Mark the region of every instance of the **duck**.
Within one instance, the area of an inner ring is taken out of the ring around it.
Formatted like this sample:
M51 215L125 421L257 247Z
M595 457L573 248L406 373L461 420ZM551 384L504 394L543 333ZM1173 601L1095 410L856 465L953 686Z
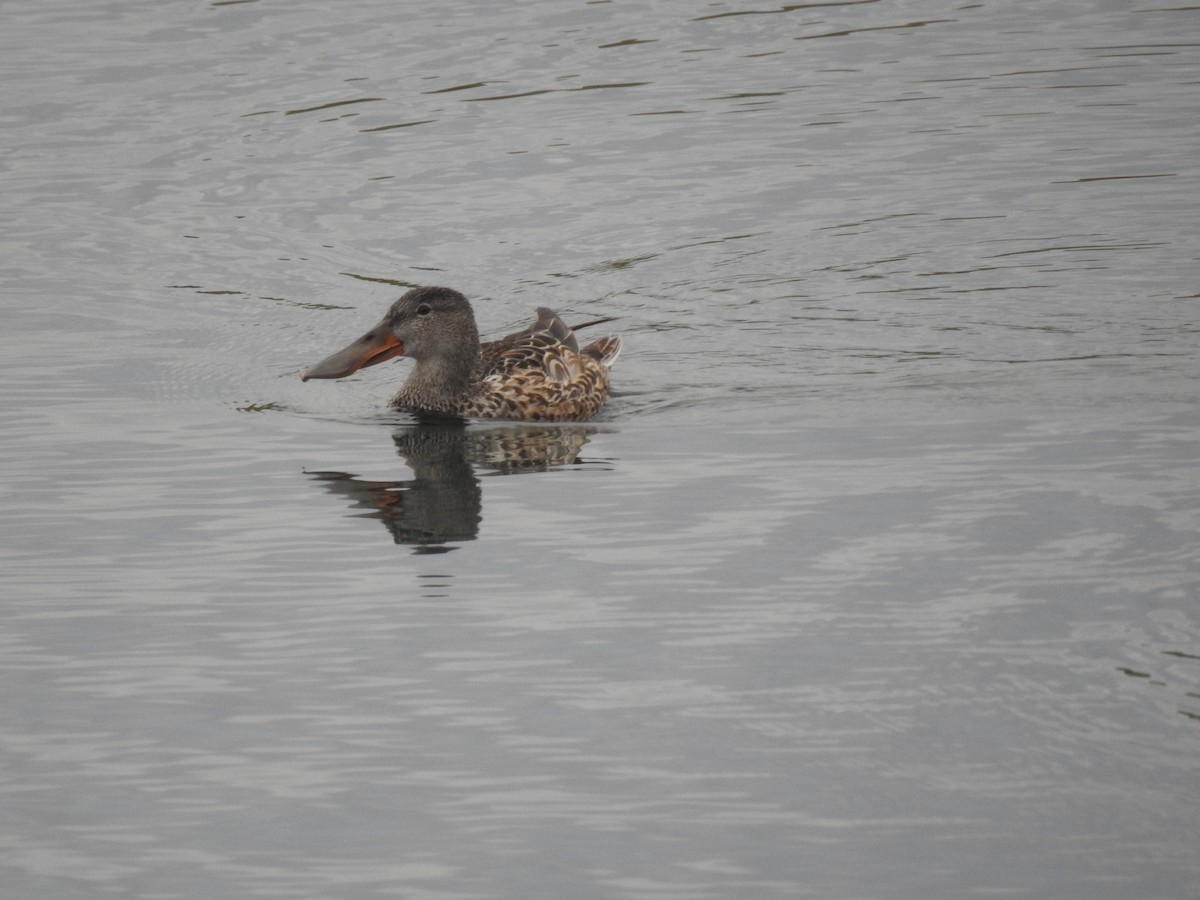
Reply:
M302 381L343 378L359 370L399 356L411 357L416 364L389 405L418 414L525 421L583 421L597 414L609 394L609 372L621 351L620 337L604 336L580 349L574 331L613 320L607 317L569 328L554 310L539 306L535 321L524 330L481 344L473 308L463 293L444 286L413 287L393 303L384 318L363 336L300 374Z

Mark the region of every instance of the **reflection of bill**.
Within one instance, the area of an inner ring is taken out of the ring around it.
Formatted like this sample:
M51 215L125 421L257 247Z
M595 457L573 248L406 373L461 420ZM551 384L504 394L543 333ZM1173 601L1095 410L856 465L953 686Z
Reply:
M475 539L482 519L481 475L499 475L546 471L559 466L584 463L577 457L589 436L600 429L592 426L548 426L519 424L477 427L451 421L402 427L393 436L398 452L414 475L409 481L365 481L349 473L329 471L309 472L332 492L349 498L365 517L382 519L397 544L417 545L422 552L444 552L453 548L445 545Z

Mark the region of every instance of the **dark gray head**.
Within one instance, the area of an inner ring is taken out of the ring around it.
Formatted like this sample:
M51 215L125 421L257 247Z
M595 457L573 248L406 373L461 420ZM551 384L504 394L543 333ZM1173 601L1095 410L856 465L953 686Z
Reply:
M389 325L394 337L404 345L403 354L418 360L436 358L465 357L473 361L479 353L479 335L470 304L461 293L446 287L427 286L415 288L407 292L393 304L384 320Z
M301 379L344 377L362 368L374 365L400 355L412 357L420 363L427 360L441 377L457 380L468 376L479 355L479 336L470 304L461 293L446 287L417 287L408 291L393 304L382 321L353 343L304 372Z

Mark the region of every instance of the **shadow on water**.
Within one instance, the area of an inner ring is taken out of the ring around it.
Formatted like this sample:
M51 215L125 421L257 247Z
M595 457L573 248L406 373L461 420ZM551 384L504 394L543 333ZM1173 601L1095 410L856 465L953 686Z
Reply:
M379 519L391 533L395 544L414 545L419 553L442 553L454 549L453 543L476 539L482 518L481 475L508 475L544 472L565 466L586 464L578 455L597 428L592 426L509 425L476 427L459 420L427 421L398 429L392 436L398 453L414 476L410 479L381 481L362 479L351 473L335 471L306 472L333 493L348 498L363 517Z

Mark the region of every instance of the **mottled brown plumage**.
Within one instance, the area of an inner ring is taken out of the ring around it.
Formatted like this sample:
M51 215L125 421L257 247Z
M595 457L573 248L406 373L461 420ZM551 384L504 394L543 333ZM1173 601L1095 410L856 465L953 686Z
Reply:
M402 354L414 358L415 366L390 405L415 412L533 421L562 421L590 419L605 402L608 392L608 371L621 351L619 337L603 337L580 349L573 332L551 309L539 308L537 320L527 329L481 345L471 306L462 294L445 287L413 288L394 303L383 320L359 340L304 372L301 379L342 377ZM580 328L609 320L603 319L576 327Z

